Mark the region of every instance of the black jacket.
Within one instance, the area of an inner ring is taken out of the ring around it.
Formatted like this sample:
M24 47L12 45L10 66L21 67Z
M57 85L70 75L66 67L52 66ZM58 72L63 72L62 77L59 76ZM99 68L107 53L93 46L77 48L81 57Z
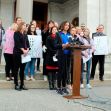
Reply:
M49 30L48 29L45 33L43 30L42 35L42 45L46 45L46 42L47 38L50 34Z
M62 51L62 44L61 39L57 34L55 38L53 38L50 36L47 37L46 44L47 49L46 60L46 65L55 66L57 65L57 62L54 62L53 59L53 57L55 54L58 59L59 53L60 52Z
M14 45L13 54L23 54L22 50L20 49L22 48L26 49L30 47L29 44L28 38L27 35L23 34L22 34L19 32L15 32L14 35Z
M103 33L95 32L96 33L92 33L92 38L96 37L97 36L107 36Z

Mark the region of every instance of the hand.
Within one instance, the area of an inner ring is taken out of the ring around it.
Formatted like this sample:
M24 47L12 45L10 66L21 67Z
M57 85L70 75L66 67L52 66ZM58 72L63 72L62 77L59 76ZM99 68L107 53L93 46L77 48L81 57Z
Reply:
M70 47L70 44L62 44L62 48L64 49Z
M42 49L45 54L47 48L44 44Z
M67 45L66 43L66 48L68 48L72 45L68 43Z
M23 52L26 56L28 52L28 50L25 50Z
M96 50L93 46L92 48L92 52L93 54Z
M86 53L84 55L86 59L88 56L88 54Z

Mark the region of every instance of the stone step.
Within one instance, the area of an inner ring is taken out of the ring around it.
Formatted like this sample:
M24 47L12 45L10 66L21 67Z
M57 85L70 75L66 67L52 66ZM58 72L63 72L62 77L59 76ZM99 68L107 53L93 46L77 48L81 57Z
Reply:
M91 80L90 83L92 86L92 87L96 87L107 86L111 86L111 80L105 80L101 82L100 80Z
M48 89L48 82L41 80L37 80L35 81L25 81L25 86L29 89ZM92 86L93 87L109 86L111 86L111 80L106 80L102 82L98 80L91 80L90 83ZM0 90L3 89L14 89L14 85L13 81L0 80ZM85 85L85 80L84 83Z
M40 89L44 89L48 88L48 82L41 80L37 80L35 81L25 81L25 86L30 89L37 89L35 88ZM0 89L13 89L14 87L14 82L12 81L0 80Z
M36 73L35 76L36 81L25 81L25 83L26 87L30 89L31 88L36 88L34 89L39 88L45 89L43 88L48 88L48 82L43 81L43 77L42 72L38 72L40 73ZM14 87L13 81L6 81L4 69L4 66L0 66L0 89L13 89ZM99 78L98 69L96 72L95 78L92 82L91 80L91 84L92 86L105 85L109 85L107 84L111 83L110 79L111 81L111 71L106 71L105 69L105 76L104 77L105 81L104 82L100 82L98 78ZM84 75L85 77L85 74Z
M105 64L105 70L104 79L107 80L111 80L111 66L110 68L111 64L110 66L111 63L107 64L109 63ZM4 65L0 65L0 80L5 80L6 78L5 79L5 74ZM43 80L43 77L42 72L37 73L39 72L35 73L35 79L38 80ZM99 76L98 67L98 65L96 69L95 80L98 80Z
M34 78L37 80L43 80L43 76L41 71L40 73L35 73ZM5 73L1 73L0 76L0 80L6 80L6 76Z
M105 71L104 75L104 79L107 80L111 80L111 71ZM99 79L99 71L97 71L96 70L95 79Z

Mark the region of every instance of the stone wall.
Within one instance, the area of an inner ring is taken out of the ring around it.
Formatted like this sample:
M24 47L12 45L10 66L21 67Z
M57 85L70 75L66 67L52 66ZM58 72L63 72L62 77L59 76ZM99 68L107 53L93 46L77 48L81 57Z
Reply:
M61 23L62 20L63 22L63 16L64 10L63 12L64 9L61 4L55 3L49 3L48 8L48 20L53 20L59 22L57 23Z
M68 21L72 22L72 21L75 17L79 17L79 0L70 0L68 1L63 4L64 9L64 13L65 12L63 16L64 16L64 20L68 20Z
M79 1L77 0L70 0L62 4L56 3L52 3L54 2L49 3L48 8L48 20L52 19L52 20L56 21L60 24L62 21L67 20L71 22L72 22L72 21L75 17L79 17Z

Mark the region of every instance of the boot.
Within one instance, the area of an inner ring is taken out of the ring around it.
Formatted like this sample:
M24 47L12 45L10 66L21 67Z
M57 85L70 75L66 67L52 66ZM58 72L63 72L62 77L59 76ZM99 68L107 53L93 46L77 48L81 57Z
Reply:
M57 89L56 84L56 73L54 71L52 74L52 84L53 90L56 90Z
M52 82L49 82L49 89L52 90L53 90Z
M56 84L56 80L53 80L52 83L53 90L56 90L57 89Z
M49 88L51 90L53 90L52 81L52 75L50 74L48 74L48 76Z

